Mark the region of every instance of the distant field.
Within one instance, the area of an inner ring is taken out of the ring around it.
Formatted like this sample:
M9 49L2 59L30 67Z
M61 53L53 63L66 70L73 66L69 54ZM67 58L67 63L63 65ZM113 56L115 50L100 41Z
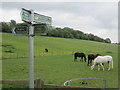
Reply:
M118 86L118 46L116 45L103 43L90 41L74 39L57 38L51 37L37 36L36 35L34 39L35 41L34 48L35 58L34 62L35 68L35 79L38 78L39 78L43 79L46 84L57 84L61 85L66 81L71 79L82 78L103 78L107 80L107 87L112 88L117 88ZM28 51L29 53L28 44L28 37L26 36L15 36L11 34L3 33L2 49L3 61L2 59L3 68L2 66L3 71L2 76L3 74L3 79L8 80L28 79L29 77L28 68ZM87 63L83 62L73 62L73 56L72 54L77 51L78 52L83 52L87 55L92 53L94 54L98 53L102 55L110 55L113 57L114 61L114 69L110 71L107 71L107 65L105 65L105 70L103 73L102 69L98 72L96 67L94 71L91 71L89 66L87 66ZM49 52L47 53L44 52L45 47L49 49ZM23 57L22 59L22 56L25 56L25 58Z

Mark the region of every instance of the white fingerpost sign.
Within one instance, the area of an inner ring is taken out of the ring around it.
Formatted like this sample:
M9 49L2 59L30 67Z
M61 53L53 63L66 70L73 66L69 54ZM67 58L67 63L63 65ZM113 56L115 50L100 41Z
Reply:
M29 88L34 88L34 36L33 38L34 34L34 26L35 24L40 25L38 24L42 25L40 24L46 24L51 25L52 21L51 17L46 16L36 13L35 14L33 10L29 10L22 8L22 10L20 14L21 14L22 21L29 23L29 34L28 32L29 36L28 34L29 38Z
M29 10L25 10L27 9L22 8L21 15L22 21L29 22L31 22L31 11Z
M48 24L51 25L52 21L52 18L48 16L43 15L36 13L32 12L34 13L32 15L30 10L25 10L27 9L22 8L21 15L22 21L29 22L31 22L31 15L35 16L33 18L34 25L35 24L42 24L40 23L44 24Z
M40 14L34 13L34 22L37 23L43 23L51 25L52 21L51 17L45 16Z

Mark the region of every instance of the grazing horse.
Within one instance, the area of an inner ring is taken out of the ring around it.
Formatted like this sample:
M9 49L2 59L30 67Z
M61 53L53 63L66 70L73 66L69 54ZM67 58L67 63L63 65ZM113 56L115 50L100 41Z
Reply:
M81 53L77 52L75 53L74 54L74 61L77 61L77 57L81 57L81 58L83 62L83 57L85 62L86 62L86 57L84 53Z
M93 66L92 64L91 69L92 71L97 63L98 65L98 72L100 69L100 64L102 67L104 72L104 65L103 67L102 63L108 63L109 65L108 71L112 68L113 70L113 61L112 56L106 55L108 56L100 56L96 57L94 61L93 62Z
M97 55L91 54L89 54L88 57L88 64L86 65L91 65L92 64L92 60L93 60L98 56L100 56L100 54L95 54Z

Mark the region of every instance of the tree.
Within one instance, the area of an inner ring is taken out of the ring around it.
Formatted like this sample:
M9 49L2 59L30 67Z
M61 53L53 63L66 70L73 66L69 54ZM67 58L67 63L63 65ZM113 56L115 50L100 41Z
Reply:
M0 22L0 28L1 30L0 31L3 32L11 33L11 31L12 27L10 22Z
M108 38L106 38L105 41L107 43L111 43L111 40Z

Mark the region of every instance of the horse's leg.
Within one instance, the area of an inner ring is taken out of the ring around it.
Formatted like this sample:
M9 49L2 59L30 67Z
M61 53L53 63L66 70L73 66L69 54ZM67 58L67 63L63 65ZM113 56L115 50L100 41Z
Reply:
M104 72L104 65L103 67L102 63L99 64L102 66Z
M89 58L88 60L88 64L87 64L89 67Z
M84 60L86 63L86 56L84 56Z
M74 61L77 61L77 57L76 58L75 56Z
M82 57L79 57L80 59L81 62Z
M100 69L100 65L98 63L98 72Z
M76 61L76 57L74 57L74 61Z
M76 61L76 58L73 60Z
M92 65L92 59L90 59L90 65Z
M81 57L81 61L83 62L83 57Z
M82 58L81 56L80 61L82 61L83 57Z

